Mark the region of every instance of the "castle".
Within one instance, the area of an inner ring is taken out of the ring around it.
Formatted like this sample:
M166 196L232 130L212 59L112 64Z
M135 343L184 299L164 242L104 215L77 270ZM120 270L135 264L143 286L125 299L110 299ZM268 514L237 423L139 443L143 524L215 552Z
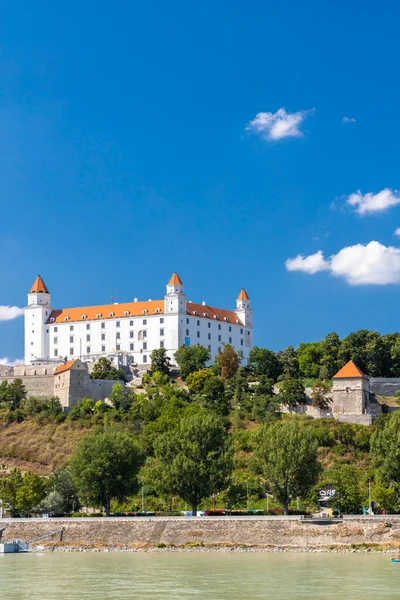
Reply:
M235 311L212 307L203 302L199 304L187 301L183 284L177 273L174 273L166 287L166 293L163 299L140 302L135 298L133 302L74 308L56 309L52 307L50 293L42 278L38 275L28 294L28 304L25 310L25 366L47 362L59 362L79 359L84 362L93 362L104 356L119 364L151 365L150 354L155 348L165 348L173 365L175 353L179 347L200 344L209 349L212 358L222 350L224 344L230 344L243 355L243 364L246 364L252 344L252 311L247 293L243 288L237 298Z

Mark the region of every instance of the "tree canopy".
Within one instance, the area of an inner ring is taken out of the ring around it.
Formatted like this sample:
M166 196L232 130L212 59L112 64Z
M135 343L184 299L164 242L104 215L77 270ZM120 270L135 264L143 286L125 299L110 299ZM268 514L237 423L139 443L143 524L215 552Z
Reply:
M180 375L184 381L191 373L204 369L207 363L210 361L211 357L209 350L202 345L186 346L182 345L175 354L175 358L180 368Z

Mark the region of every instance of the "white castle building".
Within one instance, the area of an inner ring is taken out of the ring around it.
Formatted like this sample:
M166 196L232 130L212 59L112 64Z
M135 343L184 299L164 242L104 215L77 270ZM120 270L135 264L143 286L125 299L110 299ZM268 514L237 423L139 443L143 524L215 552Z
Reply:
M93 362L103 355L124 364L150 365L150 353L157 348L165 348L173 363L175 353L181 345L200 344L208 348L213 358L223 348L223 344L230 344L238 351L243 353L243 364L246 364L252 344L252 311L247 293L242 289L236 302L236 310L232 311L209 306L204 302L198 304L187 301L182 282L175 272L166 287L166 294L162 300L137 301L96 306L61 309L52 308L50 293L42 278L38 276L28 294L28 304L25 310L25 364L76 359Z

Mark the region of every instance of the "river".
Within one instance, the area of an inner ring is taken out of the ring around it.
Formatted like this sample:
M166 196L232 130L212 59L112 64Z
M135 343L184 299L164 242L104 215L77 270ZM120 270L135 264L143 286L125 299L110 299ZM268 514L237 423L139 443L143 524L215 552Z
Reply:
M213 552L195 553L162 552L156 553L52 553L40 554L0 555L0 598L6 600L66 600L107 599L116 600L136 598L154 600L184 599L219 600L252 600L270 598L274 600L334 600L393 600L399 597L400 581L400 564L389 564L389 554L273 553L247 553Z

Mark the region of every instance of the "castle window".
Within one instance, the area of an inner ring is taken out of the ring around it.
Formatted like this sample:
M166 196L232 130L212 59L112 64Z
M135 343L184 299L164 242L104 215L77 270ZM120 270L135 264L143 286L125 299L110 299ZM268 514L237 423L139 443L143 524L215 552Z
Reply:
M197 320L197 326L200 326L200 320Z
M220 334L219 336L218 334L218 341L221 342L221 338L222 339Z
M194 310L193 313L194 315L198 315L198 311L196 310Z
M58 349L54 349L54 356L57 357L58 355Z
M54 322L55 320L52 316L50 319L50 322Z
M221 324L218 324L218 330L221 330Z
M251 332L247 331L247 335L250 335L250 333Z
M134 331L130 331L130 338L134 338Z
M157 307L155 312L157 313L160 313L160 309L158 308Z
M232 337L229 337L229 344L232 344Z
M72 348L70 348L70 352L69 352L71 356L74 354L74 349Z
M119 341L120 337L120 332L117 332L116 335L116 339L118 339Z
M105 324L103 321L101 324L101 329L105 329Z
M233 331L232 330L232 328L230 325L229 327L229 332Z
M189 318L186 318L186 324L189 324Z
M54 327L54 332L57 333L58 331L58 327Z
M186 336L189 336L189 329L186 329Z
M164 336L164 329L162 329L164 328L160 329L160 336Z
M209 321L208 323L208 327L210 330L211 326L211 324Z
M98 318L101 318L102 314L101 316L101 313L99 313L95 316Z
M110 312L109 315L109 317L114 317L115 315L115 313L114 312Z
M89 347L87 347L87 354L90 354L91 352L91 348Z
M143 355L143 363L147 363L147 356L145 355Z
M211 340L211 333L208 333L208 339Z
M124 311L124 315L127 316L130 314L129 311Z
M142 325L143 323L143 325L147 325L147 319L143 319Z
M86 324L86 330L90 330L90 324Z
M208 345L208 349L211 353L211 345Z
M101 347L101 351L104 352L105 352L106 348L104 345L102 346Z
M74 326L72 325L70 325L70 331L73 331L74 330Z
M132 342L130 345L130 350L133 351L134 349L134 345Z
M101 334L101 340L104 341L105 341L105 334Z
M160 343L160 348L164 348L164 341L161 340Z
M228 319L227 317L226 317L224 317L224 321L226 321L227 323Z
M69 316L67 316L63 318L65 319L63 320L68 321L69 320Z
M346 393L350 393L350 387L346 387Z
M72 342L73 344L74 339L73 336L70 336L69 340L71 344Z
M54 337L54 345L57 345L58 343L58 337Z
M147 342L143 342L143 350L147 350Z
M87 318L87 316L86 315L82 315L82 318L83 320Z
M117 321L116 323L116 327L119 328L120 326L120 321Z
M160 319L160 324L163 324L164 323L164 319L162 316Z
M197 338L200 338L200 331L197 331Z
M129 323L129 326L132 327L134 326L134 322L132 319Z
M242 334L243 334L243 330L241 327L240 332Z
M116 347L116 350L119 351L120 351L120 347L119 343Z
M147 338L147 330L143 330L142 334L143 336L143 338Z
M147 314L148 310L147 312L147 309L143 309L142 314Z
M86 335L86 341L88 342L92 341L90 339L90 335Z
M242 338L240 342L241 346L245 345L244 344L244 342Z
M214 315L214 319L218 320L219 316L218 318L218 315Z

